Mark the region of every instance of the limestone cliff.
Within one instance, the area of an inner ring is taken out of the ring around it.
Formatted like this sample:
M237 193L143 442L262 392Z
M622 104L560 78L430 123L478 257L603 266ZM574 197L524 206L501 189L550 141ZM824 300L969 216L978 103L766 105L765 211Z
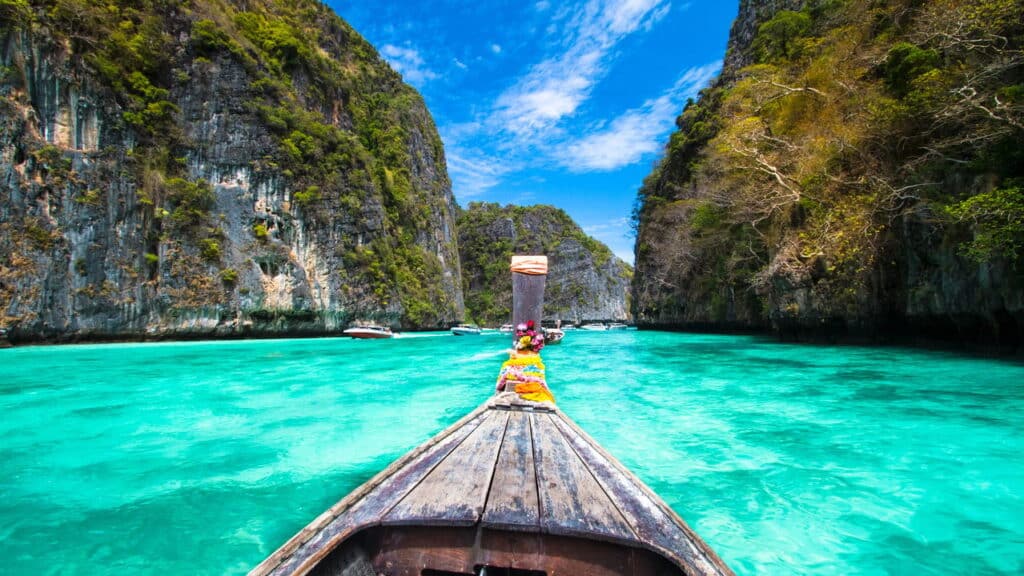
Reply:
M1019 348L1024 334L1024 43L1021 0L855 2L843 0L742 0L721 77L683 110L662 160L640 190L636 213L638 231L633 299L636 322L645 326L712 329L772 329L784 337L935 339Z
M754 55L751 47L760 26L781 11L801 10L806 0L740 0L738 14L731 27L726 54L723 65L723 80L732 74L753 63Z
M510 321L512 288L509 266L512 254L543 254L549 257L549 272L546 284L544 314L545 320L578 323L589 320L628 320L628 288L631 271L629 265L613 255L605 245L588 236L560 209L543 205L520 207L477 202L472 204L458 216L459 242L465 287L467 313L472 320L489 325L499 325Z
M0 7L0 323L12 340L319 334L340 330L352 319L369 318L403 327L443 327L464 314L452 196L441 141L420 96L386 65L370 45L317 0L168 1L3 0Z

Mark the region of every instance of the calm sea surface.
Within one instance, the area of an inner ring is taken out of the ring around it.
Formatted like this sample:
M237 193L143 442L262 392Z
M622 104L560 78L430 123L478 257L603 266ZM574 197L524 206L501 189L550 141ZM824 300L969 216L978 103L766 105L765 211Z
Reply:
M1024 365L905 349L791 346L745 337L636 332L576 333L544 351L549 380L563 410L662 496L740 574L1024 574ZM498 335L462 338L430 333L386 341L329 339L17 348L0 352L0 574L102 574L136 573L243 574L315 516L399 456L483 402L490 393L507 339Z

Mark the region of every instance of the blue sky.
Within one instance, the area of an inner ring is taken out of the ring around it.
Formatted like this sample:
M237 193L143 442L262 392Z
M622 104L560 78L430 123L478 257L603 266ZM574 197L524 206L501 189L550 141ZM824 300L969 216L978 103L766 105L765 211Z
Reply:
M328 0L328 4L376 47L384 59L424 96L444 142L455 197L463 207L473 200L520 204L549 204L562 208L590 234L602 241L627 262L634 261L628 219L638 187L660 155L684 103L718 74L738 0L580 0L576 1L432 0Z

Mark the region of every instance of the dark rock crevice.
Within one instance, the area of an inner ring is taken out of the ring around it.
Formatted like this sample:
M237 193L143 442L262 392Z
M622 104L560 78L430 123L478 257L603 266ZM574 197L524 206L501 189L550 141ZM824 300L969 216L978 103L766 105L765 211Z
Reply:
M144 23L159 22L166 65L153 72L142 69L152 86L132 95L117 91L114 82L141 82L135 77L112 80L97 71L103 30L73 31L40 8L29 25L0 28L0 323L12 342L333 334L357 319L373 319L404 328L445 327L463 315L461 276L454 227L455 208L439 138L422 100L362 39L318 2L307 2L317 16L309 42L319 37L314 64L288 65L285 78L232 28L220 28L222 49L200 48L189 34L208 11L202 1L190 10L155 14ZM318 158L286 159L285 139L302 137L298 127L284 133L270 123L270 114L291 114L313 130L339 130L342 161L314 185L305 174L319 174ZM388 155L363 145L356 116L368 99L386 103L396 110L373 126L404 135ZM390 205L376 172L404 173L402 206ZM168 128L135 123L130 113L147 114L170 109ZM237 14L245 10L273 15L271 4L243 2L226 5ZM123 27L150 16L128 6L121 15ZM408 261L426 262L411 278L396 275ZM351 70L357 80L321 76L339 69ZM410 215L408 206L423 206L429 217ZM299 107L293 107L283 90L291 90ZM344 82L358 82L358 90L345 90ZM372 267L375 260L389 264L382 271ZM415 291L407 287L414 281L425 287Z

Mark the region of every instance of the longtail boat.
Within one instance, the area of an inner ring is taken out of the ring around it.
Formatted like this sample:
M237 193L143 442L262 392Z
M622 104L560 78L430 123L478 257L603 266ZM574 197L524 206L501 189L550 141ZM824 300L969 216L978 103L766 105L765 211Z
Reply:
M250 576L285 575L392 576L697 575L724 576L734 574L670 507L583 431L553 403L529 401L510 391L497 393L459 421L405 455L319 516L250 572ZM540 319L547 260L543 257L513 257L514 320Z

